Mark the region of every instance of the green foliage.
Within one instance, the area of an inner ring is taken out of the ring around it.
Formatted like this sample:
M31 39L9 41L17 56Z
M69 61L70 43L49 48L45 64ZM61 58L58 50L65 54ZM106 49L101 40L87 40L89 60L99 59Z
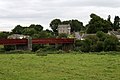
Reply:
M0 32L0 39L5 39L11 34L9 32Z
M84 27L83 28L83 23L77 20L71 20L71 24L70 22L71 26L71 32L75 32L74 31L76 32L81 31Z
M47 52L44 52L39 49L39 50L36 51L36 55L39 56L47 56Z
M6 51L15 50L15 45L4 45L4 50Z
M9 54L33 54L33 52L29 51L17 50L10 50L12 51L7 51L4 53Z
M91 49L91 43L92 43L90 39L86 39L82 41L82 43L81 47L80 47L82 52L89 52Z
M100 31L99 30L96 34L96 35L99 39L100 41L104 41L105 40L107 36L104 32Z
M44 38L53 38L54 36L52 31L48 30L43 30L43 27L40 25L31 24L29 27L23 27L19 25L18 25L12 30L12 34L19 34L28 35L32 37L33 39Z
M96 45L96 47L95 51L97 52L104 51L104 42L102 41L98 41Z
M70 24L71 28L71 32L76 32L80 31L84 29L83 23L77 20L69 20L67 21L63 21L62 24Z
M58 38L67 38L69 36L65 33L60 33L62 34L59 34Z
M81 46L82 43L81 42L83 41L79 40L75 40L75 46Z
M107 37L104 41L104 50L107 51L116 51L117 49L118 39L114 36L107 36Z
M23 29L24 29L21 25L17 25L12 31L13 34L22 34Z
M43 27L40 25L31 24L29 27L29 28L33 28L37 31L35 32L39 32L43 30Z
M36 30L33 28L25 28L22 32L22 34L31 36L36 33Z
M86 25L87 29L87 33L96 33L98 31L102 31L106 33L109 32L107 31L112 29L111 23L110 25L109 21L103 19L95 14L92 14L90 15L91 19L89 23L89 24Z
M0 79L3 80L66 80L88 80L119 80L120 78L119 74L120 70L120 62L119 64L120 59L120 55L108 55L110 53L117 53L115 52L105 52L103 53L107 55L100 55L94 53L80 54L72 54L74 53L66 54L48 54L47 56L41 57L37 56L34 54L10 54L12 55L4 54L0 54Z
M119 42L117 37L106 34L104 32L100 31L95 34L97 35L90 35L85 38L85 40L81 41L80 40L76 40L75 45L76 48L74 49L76 50L84 52L94 52L109 51L119 51Z
M74 51L78 51L79 52L80 51L85 52L89 52L90 50L91 40L90 39L86 39L82 41L80 40L76 40L75 42L75 46Z
M57 28L59 27L57 26L61 24L61 20L59 19L56 19L52 20L50 24L50 28L52 29L56 36L58 34L57 31L58 33Z
M120 25L120 20L119 16L115 16L114 20L113 29L115 30L119 29Z
M33 44L32 47L32 51L34 52L38 50L39 50L39 49L44 47L44 45L40 44Z
M85 38L91 41L91 44L96 44L99 39L96 35L90 35Z
M77 20L72 20L62 21L59 19L55 19L51 21L50 26L54 33L57 35L58 30L57 32L58 25L63 24L70 24L71 28L71 32L72 32L76 31L74 32L80 31L84 29L83 23Z

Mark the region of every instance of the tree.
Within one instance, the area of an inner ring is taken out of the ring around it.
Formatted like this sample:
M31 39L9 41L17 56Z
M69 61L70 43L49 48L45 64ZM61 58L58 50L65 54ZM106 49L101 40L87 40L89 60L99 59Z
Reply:
M104 41L105 40L107 36L104 32L100 31L99 30L96 34L96 35L99 39L99 41Z
M12 31L13 34L22 34L23 29L24 29L21 25L17 25Z
M83 23L77 20L71 20L71 32L75 32L73 31L77 32L82 30L83 28Z
M111 21L111 16L109 14L107 20L108 21L112 28L113 28L113 23Z
M70 20L66 21L63 21L62 24L70 24L71 28L71 32L79 32L84 29L83 23L77 20Z
M32 36L34 34L36 34L36 30L33 28L26 28L22 31L23 33L21 34Z
M50 28L52 29L56 36L58 33L58 29L57 31L58 25L62 24L61 23L61 20L59 19L56 19L52 20L50 24Z
M107 51L116 51L117 49L117 45L119 41L118 40L115 36L112 36L108 35L106 39L104 41L104 50Z
M109 14L108 17L107 21L111 22L111 16Z
M113 29L115 30L119 29L120 25L120 20L119 16L115 16L114 20Z
M39 32L43 30L43 27L40 25L31 24L29 27L29 28L33 28L37 31Z
M106 33L109 32L107 31L112 29L111 23L110 25L109 21L105 20L104 19L100 17L95 14L91 13L93 14L90 15L91 19L89 23L89 24L86 25L87 29L87 33L96 33L98 31L102 31Z
M10 33L8 32L0 32L0 39L6 39L8 37Z

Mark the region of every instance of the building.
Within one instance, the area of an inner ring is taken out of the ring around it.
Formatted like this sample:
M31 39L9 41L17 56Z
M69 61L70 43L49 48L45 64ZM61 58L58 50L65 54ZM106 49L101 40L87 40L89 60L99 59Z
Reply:
M9 36L8 35L8 39L26 39L30 37L31 36L17 34L14 34Z
M70 24L66 24L68 25L58 25L58 34L64 33L70 35L71 33L71 28Z
M8 36L8 39L27 39L28 40L28 44L24 45L23 44L19 45L15 45L15 49L18 50L32 50L32 38L30 36L17 34L13 34L13 35Z
M120 32L118 31L108 31L109 36L110 35L113 35L117 37L119 40L120 43Z
M95 36L97 34L90 34L82 33L80 34L79 32L75 32L75 39L80 40L85 40L86 37L91 36Z

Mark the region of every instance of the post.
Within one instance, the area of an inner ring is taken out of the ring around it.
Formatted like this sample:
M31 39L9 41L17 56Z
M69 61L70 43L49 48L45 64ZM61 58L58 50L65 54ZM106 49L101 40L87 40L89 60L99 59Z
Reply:
M28 50L32 50L32 37L28 37L27 40L28 38Z

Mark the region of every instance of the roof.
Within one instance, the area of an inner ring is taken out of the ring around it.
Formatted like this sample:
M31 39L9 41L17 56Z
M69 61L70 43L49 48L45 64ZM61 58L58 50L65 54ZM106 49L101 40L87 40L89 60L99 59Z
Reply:
M116 35L120 35L120 32L118 31L109 31L110 34Z
M88 36L93 36L97 34L85 34L84 33L83 38L86 38Z
M7 37L10 39L26 39L31 36L17 34L13 34Z
M67 25L63 24L65 25L58 25L58 28L63 27L70 27L70 24L65 24Z

